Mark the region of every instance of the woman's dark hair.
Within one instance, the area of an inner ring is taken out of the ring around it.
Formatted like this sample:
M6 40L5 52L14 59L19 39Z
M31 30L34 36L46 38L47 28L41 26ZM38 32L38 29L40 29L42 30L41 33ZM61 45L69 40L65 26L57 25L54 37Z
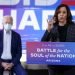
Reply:
M64 4L60 4L56 9L54 16L55 18L55 24L58 24L58 16L59 10L61 7L65 7L67 11L67 22L68 24L72 23L72 15L69 7L68 6Z

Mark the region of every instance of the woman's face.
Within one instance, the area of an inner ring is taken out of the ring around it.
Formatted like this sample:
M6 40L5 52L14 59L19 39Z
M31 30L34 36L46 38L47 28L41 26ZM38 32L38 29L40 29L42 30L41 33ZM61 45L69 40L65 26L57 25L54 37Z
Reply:
M62 23L66 22L67 16L67 11L65 7L61 7L58 11L58 20L61 24Z

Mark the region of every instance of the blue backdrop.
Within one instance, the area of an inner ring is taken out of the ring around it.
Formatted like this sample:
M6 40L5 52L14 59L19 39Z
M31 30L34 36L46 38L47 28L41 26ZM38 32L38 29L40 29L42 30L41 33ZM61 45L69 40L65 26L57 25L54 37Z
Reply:
M75 17L75 8L74 4L75 6L75 1L73 0L0 0L0 24L1 25L2 20L1 20L4 14L5 15L10 15L12 16L14 20L13 27L14 30L21 34L22 40L22 47L24 51L26 48L26 42L29 41L40 41L41 38L44 33L44 32L47 27L47 19L53 16L54 14L54 12L57 6L62 3L65 3L69 5L72 12L73 18L74 21ZM2 27L0 26L0 30Z

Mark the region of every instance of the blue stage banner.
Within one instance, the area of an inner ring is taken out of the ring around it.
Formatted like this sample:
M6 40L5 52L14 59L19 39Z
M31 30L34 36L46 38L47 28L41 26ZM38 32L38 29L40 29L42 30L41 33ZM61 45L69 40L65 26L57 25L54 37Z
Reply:
M43 64L58 65L75 65L75 43L71 42L28 42L26 43L27 55L27 63L30 64Z

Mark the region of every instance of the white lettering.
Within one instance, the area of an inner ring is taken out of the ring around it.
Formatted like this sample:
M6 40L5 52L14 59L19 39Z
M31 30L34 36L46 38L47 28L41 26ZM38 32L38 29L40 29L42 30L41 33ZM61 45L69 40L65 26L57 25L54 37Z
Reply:
M47 22L48 16L50 16L54 15L54 11L50 10L44 10L42 13L42 30L46 30L47 26Z
M38 6L48 6L53 5L59 0L35 0L35 5Z
M40 54L36 53L31 53L31 57L44 57L44 56L41 52Z
M0 0L0 5L14 5L18 4L20 0Z
M23 4L26 6L30 6L30 0L23 0Z
M35 14L34 10L26 10L24 13L22 18L18 29L22 30L27 26L31 26L35 29L33 30L40 30L40 28ZM30 20L27 19L30 18Z

